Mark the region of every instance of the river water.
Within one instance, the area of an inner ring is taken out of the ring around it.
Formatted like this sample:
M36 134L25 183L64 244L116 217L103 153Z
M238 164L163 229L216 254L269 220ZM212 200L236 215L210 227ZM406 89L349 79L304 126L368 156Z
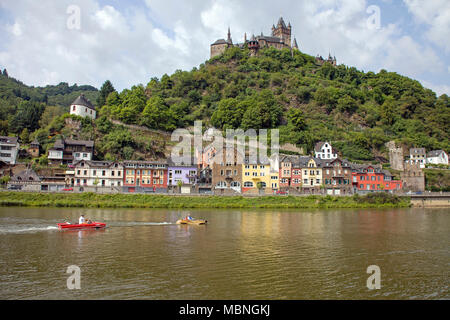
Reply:
M162 210L19 208L0 208L0 299L263 299L449 299L450 269L450 213L448 209L333 210ZM55 224L66 219L76 221L82 212L89 218L108 223L107 229L95 231L59 231ZM367 289L367 268L371 265L379 266L381 273L381 290ZM80 290L67 289L67 268L72 265L80 267ZM210 221L207 226L180 226L173 223L187 214Z

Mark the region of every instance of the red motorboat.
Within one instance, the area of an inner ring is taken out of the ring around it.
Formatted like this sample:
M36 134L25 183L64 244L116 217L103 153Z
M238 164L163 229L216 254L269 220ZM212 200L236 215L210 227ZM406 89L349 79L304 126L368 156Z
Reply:
M105 228L107 224L99 222L94 222L79 224L73 224L66 222L64 223L58 223L57 225L60 230L66 230L85 229L98 229Z

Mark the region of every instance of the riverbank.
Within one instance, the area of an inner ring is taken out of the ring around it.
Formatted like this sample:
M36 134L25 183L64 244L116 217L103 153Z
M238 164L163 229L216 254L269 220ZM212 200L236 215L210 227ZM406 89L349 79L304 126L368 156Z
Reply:
M225 197L221 196L181 196L138 194L106 194L84 193L36 193L14 192L0 192L0 206L49 207L105 208L168 208L173 209L192 208L281 208L303 208L307 209L320 208L403 208L412 206L410 199L389 194L381 193L376 193L363 196L356 195L349 197L313 196L300 197L296 196L272 196L254 197L232 196Z

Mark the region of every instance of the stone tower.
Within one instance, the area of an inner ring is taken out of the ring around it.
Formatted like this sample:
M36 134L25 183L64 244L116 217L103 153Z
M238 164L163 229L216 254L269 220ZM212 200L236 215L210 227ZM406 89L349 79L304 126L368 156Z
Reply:
M402 171L404 170L404 162L403 151L402 147L397 148L394 141L389 141L391 142L386 143L386 146L389 150L389 154L390 164L391 168L395 170Z

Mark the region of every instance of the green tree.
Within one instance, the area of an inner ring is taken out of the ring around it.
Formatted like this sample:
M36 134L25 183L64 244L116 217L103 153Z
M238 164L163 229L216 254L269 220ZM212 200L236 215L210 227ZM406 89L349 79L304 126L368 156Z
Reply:
M385 101L381 107L381 111L380 113L382 122L385 124L390 126L393 125L396 120L397 113L396 112L396 107L397 107L395 99L392 97L388 97Z
M20 133L25 127L31 132L36 130L39 126L39 121L44 110L44 105L40 103L36 102L24 101L19 104L17 113L15 114L10 123L10 131L16 133Z
M19 137L20 137L21 142L25 144L29 143L29 139L30 135L28 129L26 128L24 128L21 133Z
M288 115L288 119L290 124L291 124L295 131L302 131L306 129L307 127L305 119L303 112L299 109L290 109Z
M108 97L111 93L116 91L113 86L111 82L112 81L106 80L102 86L99 93L97 100L97 106L100 108L105 105Z

